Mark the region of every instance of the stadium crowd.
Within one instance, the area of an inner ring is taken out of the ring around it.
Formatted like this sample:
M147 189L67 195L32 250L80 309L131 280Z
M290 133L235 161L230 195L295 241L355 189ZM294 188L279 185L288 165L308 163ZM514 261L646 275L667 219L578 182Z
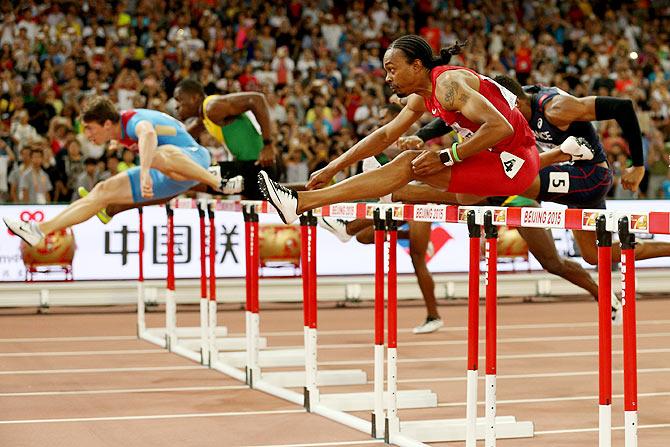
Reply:
M381 106L389 101L381 58L392 39L408 33L421 34L435 50L459 40L468 42L465 52L451 61L489 75L512 74L523 84L538 83L557 86L577 96L606 95L633 98L643 134L647 174L637 197L670 198L668 155L670 151L670 6L653 0L625 1L520 1L508 2L453 0L373 1L291 0L268 2L257 0L209 0L47 1L2 2L0 24L0 202L68 202L76 198L79 185L90 189L98 181L137 164L136 154L114 142L99 147L85 139L78 117L83 99L92 94L108 95L121 108L148 108L174 113L173 87L184 78L200 80L208 94L257 90L265 93L279 131L275 139L283 181L300 182L377 126ZM630 162L626 144L615 121L598 126L612 166L618 172ZM225 160L228 152L213 139L200 141L211 150L214 160ZM616 198L631 197L616 183L609 194Z

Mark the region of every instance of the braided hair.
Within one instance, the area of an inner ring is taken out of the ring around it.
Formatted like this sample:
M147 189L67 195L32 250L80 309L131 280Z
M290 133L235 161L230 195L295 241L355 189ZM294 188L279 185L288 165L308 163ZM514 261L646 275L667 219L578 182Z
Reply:
M463 47L467 45L467 41L461 43L457 41L453 45L441 49L438 57L434 56L432 48L425 39L419 36L410 34L401 37L392 42L388 49L397 49L402 50L406 57L408 64L418 59L429 70L438 66L449 64L452 56L462 53Z

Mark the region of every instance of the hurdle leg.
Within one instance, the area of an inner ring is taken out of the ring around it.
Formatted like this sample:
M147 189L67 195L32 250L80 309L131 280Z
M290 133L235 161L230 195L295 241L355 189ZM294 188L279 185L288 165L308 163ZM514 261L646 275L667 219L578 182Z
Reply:
M166 346L169 351L177 344L176 325L176 303L174 294L175 292L175 284L174 269L175 265L174 252L174 212L170 205L166 203L166 210L168 219L167 226L167 284L165 309L166 315Z
M316 218L309 213L308 227L309 243L309 258L308 295L309 302L308 311L309 322L308 337L308 343L306 346L306 372L306 382L308 393L308 401L311 409L319 402L319 393L317 385L317 376L318 372L317 363L317 293L316 282L317 278L316 235L316 228L317 222Z
M208 336L209 356L208 360L210 366L218 360L218 351L216 331L217 329L216 272L216 231L214 210L214 206L210 203L207 208L208 212L209 226L210 230L209 235L209 285L208 316L207 326L208 330Z
M374 383L373 387L374 399L374 408L371 420L372 424L371 434L373 438L381 438L383 435L384 423L384 249L385 227L384 222L380 217L378 208L374 213L375 268L375 302L374 306L375 318L374 372Z
M259 352L258 340L260 331L259 327L258 302L258 281L259 259L258 248L259 250L258 231L258 215L255 210L254 205L244 206L246 249L247 275L246 331L247 348L246 383L253 388L255 379L260 379L260 369L258 361L259 356Z
M310 316L309 308L311 299L309 298L310 290L309 276L311 271L310 268L310 237L308 223L308 216L304 214L300 216L301 246L301 265L303 297L303 331L305 354L305 379L303 391L304 393L304 407L310 412L309 383L308 377L310 369L309 360L310 332L309 322Z
M636 310L635 256L635 235L629 232L629 221L627 217L622 217L619 222L619 237L621 244L621 285L623 306L623 330L624 380L624 415L625 447L637 447L638 414L637 401L637 385Z
M469 210L467 219L469 232L469 242L470 254L469 267L468 312L468 345L466 403L466 447L475 447L477 439L477 405L478 383L478 354L479 332L479 300L480 292L479 287L480 265L480 246L481 230L480 226L475 224L475 211Z
M611 411L612 389L611 380L612 374L611 323L611 258L612 236L610 232L606 230L606 219L605 215L600 215L596 222L596 231L598 250L598 280L599 286L598 290L599 324L599 447L611 447Z
M139 224L138 265L137 299L137 327L138 337L141 337L146 330L145 305L144 282L143 256L144 248L143 214L143 207L138 208Z
M492 447L496 446L496 377L497 363L496 359L497 353L497 310L496 306L497 292L497 228L492 224L492 211L486 211L484 215L484 225L486 242L486 262L487 266L486 277L486 360L485 397L486 407L485 418L486 422L485 439L485 447Z
M205 203L201 201L198 205L199 224L200 234L200 312L200 331L201 343L200 347L201 357L201 364L206 365L210 365L209 358L208 303L207 293L206 248L205 219Z
M392 437L396 436L400 431L400 425L398 415L398 406L397 401L398 397L397 388L397 257L397 226L396 222L392 220L392 210L387 210L386 222L388 241L388 288L387 292L388 300L388 346L387 350L388 354L387 373L387 413L385 421L385 434L384 438L386 443L390 443Z

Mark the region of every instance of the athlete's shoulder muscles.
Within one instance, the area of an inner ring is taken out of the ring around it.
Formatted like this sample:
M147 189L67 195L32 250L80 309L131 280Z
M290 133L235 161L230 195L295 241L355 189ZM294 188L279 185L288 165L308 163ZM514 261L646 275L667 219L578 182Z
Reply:
M240 115L248 111L252 111L259 103L264 102L264 94L256 92L242 92L223 95L217 95L208 102L205 113L209 119L216 123L220 123L230 116Z
M568 94L560 94L553 97L545 106L545 116L552 125L559 127L569 126L573 121L593 121L596 119L595 112L595 96L581 98L577 98Z
M436 87L435 96L444 108L451 111L460 110L463 105L469 98L472 92L478 93L468 85L465 75L459 70L449 70L440 74L436 81Z

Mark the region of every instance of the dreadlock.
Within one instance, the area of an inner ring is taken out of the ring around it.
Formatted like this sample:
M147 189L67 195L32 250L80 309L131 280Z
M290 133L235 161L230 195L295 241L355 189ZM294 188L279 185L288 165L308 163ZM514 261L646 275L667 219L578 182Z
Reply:
M439 56L435 57L432 49L426 40L419 36L415 35L405 35L392 42L388 49L394 48L401 50L405 53L408 64L418 59L429 70L437 66L449 64L452 56L462 53L463 47L467 45L467 41L461 43L457 41L453 45L441 49Z

